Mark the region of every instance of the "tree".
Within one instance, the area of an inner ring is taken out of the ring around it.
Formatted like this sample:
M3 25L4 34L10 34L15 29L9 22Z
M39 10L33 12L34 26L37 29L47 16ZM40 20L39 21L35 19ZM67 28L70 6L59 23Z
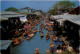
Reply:
M47 12L50 13L52 16L53 14L56 15L58 14L56 10L52 9L51 9Z
M57 2L54 6L53 4L53 10L54 10L59 14L71 11L75 6L76 5L72 2L68 1L61 1ZM53 12L54 13L52 10L51 14Z
M14 7L10 7L4 10L7 11L17 11L19 10Z

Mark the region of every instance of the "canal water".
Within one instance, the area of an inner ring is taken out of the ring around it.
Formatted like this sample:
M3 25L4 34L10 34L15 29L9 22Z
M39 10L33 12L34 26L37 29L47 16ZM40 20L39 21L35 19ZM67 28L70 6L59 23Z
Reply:
M35 54L35 49L38 48L40 53L41 54L46 54L46 50L49 50L50 42L52 41L56 49L57 44L62 44L58 42L53 42L51 38L51 36L49 40L46 40L46 36L47 30L43 28L42 29L43 33L44 31L44 37L42 39L40 35L41 35L41 32L39 32L39 28L41 24L40 22L40 24L35 27L38 29L38 30L34 37L32 39L28 40L24 37L23 36L24 40L21 44L14 47L11 46L10 49L10 53L13 54ZM45 20L44 23L45 25ZM54 54L55 54L55 53L54 52Z

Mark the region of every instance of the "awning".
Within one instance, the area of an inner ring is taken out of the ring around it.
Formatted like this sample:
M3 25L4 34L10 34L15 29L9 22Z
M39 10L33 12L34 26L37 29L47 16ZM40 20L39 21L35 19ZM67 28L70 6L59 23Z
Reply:
M0 50L6 50L10 45L12 41L13 40L0 40Z

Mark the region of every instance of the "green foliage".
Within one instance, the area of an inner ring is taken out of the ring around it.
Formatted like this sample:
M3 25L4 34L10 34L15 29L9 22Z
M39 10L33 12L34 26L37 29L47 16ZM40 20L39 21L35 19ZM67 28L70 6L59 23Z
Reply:
M49 12L52 16L54 13L54 15L58 14L56 10L51 9L51 10L48 11L48 14Z
M58 2L54 5L51 7L54 8L48 11L50 14L59 14L60 11L60 14L63 13L71 11L75 6L76 5L72 2L68 1L60 1Z
M14 7L10 7L4 10L7 11L17 11L19 10Z
M56 9L60 8L61 9L66 8L67 9L76 7L74 6L76 5L72 2L68 1L58 1L60 2L56 3L57 4L53 6L55 10Z

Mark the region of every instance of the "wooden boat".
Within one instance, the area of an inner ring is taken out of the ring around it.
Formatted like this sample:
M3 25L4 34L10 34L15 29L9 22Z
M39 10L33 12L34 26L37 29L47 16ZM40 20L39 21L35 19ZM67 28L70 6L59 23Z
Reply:
M52 31L54 29L50 28L49 31Z
M47 52L45 53L50 54L50 51L48 50L45 51Z
M55 37L53 36L51 37L53 41L55 41Z
M37 49L36 47L35 54L40 54L38 47Z
M34 35L35 34L30 34L31 39Z
M45 23L42 22L41 24L43 25Z
M40 29L42 29L42 26L40 26Z
M18 37L20 38L13 39L12 43L14 47L15 46L18 45L22 43L24 39L22 37Z
M47 32L46 36L50 36L49 32L48 34Z
M50 42L50 50L53 54L54 52L54 46L52 42Z
M39 32L41 32L41 29L39 29Z
M36 31L36 30L34 30L33 32L35 35Z
M46 39L47 41L50 37L51 36L46 35Z
M19 45L19 43L20 42L17 41L13 42L13 46Z
M37 28L35 31L37 32Z
M52 30L51 34L52 36L54 32Z
M50 35L48 31L46 35L46 39L47 41L50 37Z
M45 36L44 35L44 33L41 33L41 37Z
M46 40L47 40L51 37L48 36L46 36Z
M34 28L34 26L31 27Z
M26 39L28 40L32 37L29 36L28 35Z

